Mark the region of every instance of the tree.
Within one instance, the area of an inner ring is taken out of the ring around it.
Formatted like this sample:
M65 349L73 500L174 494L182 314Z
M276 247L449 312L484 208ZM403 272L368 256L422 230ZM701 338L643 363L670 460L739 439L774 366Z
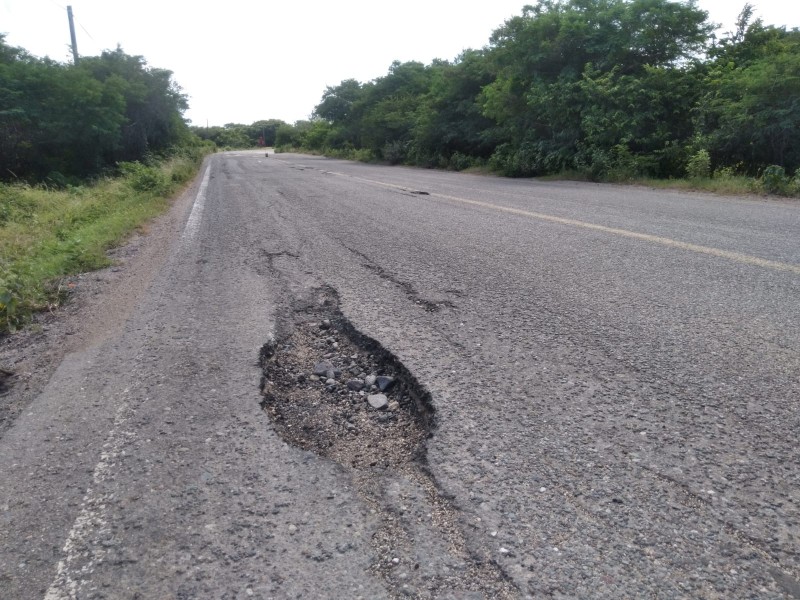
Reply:
M100 82L113 81L125 99L125 113L126 121L122 133L122 144L117 160L135 160L150 152L162 152L179 143L188 130L182 115L188 107L187 99L180 88L172 79L172 72L164 69L148 68L144 57L127 55L120 47L113 51L105 51L98 57L84 57L77 67L87 71Z
M737 31L721 41L712 51L714 62L710 65L705 83L707 90L698 109L697 132L704 139L716 165L741 166L754 175L768 165L778 165L789 171L800 168L800 140L797 135L800 125L800 31L764 26L760 19L748 24L752 14L751 6L747 5L740 15Z
M0 35L0 176L39 179L52 175L59 180L66 176L82 177L97 174L123 160L142 160L150 153L162 153L187 140L188 130L181 115L187 106L185 98L167 70L147 68L143 58L126 55L121 49L104 53L99 57L85 57L78 66L66 65L47 59L36 59L20 49L9 47Z
M496 75L494 81L483 88L481 100L484 114L497 122L507 143L501 147L494 163L502 167L511 160L513 168L503 170L517 174L532 174L571 167L580 147L584 145L583 114L592 101L585 93L587 86L581 84L588 69L594 79L614 72L614 77L645 77L648 69L671 69L681 67L704 48L712 28L704 11L698 9L694 1L683 3L666 0L541 0L534 6L525 6L522 15L510 19L492 35L488 58Z
M469 156L487 158L494 149L494 122L483 114L478 99L484 86L490 84L493 79L484 51L468 50L461 54L454 63L439 61L431 65L431 83L428 91L417 110L417 117L413 132L415 162L434 166L446 161L456 153Z

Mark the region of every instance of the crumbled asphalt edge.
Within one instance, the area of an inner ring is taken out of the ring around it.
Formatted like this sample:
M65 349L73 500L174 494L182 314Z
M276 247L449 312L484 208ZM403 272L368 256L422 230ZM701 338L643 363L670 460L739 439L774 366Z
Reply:
M429 394L401 362L376 341L359 332L340 312L337 293L328 287L318 290L317 303L294 308L291 325L281 326L282 334L262 347L260 361L263 372L261 384L262 407L285 442L335 461L350 472L355 490L378 519L379 525L371 540L375 556L371 569L385 580L391 598L434 598L455 590L491 598L517 598L520 594L496 562L471 552L460 527L457 508L439 489L426 464L426 443L435 427L435 413ZM447 552L446 567L432 575L429 569L419 567L413 545L421 527ZM366 398L382 392L375 386L361 390L348 389L348 381L360 379L359 375L390 377L395 383L383 392L389 405L382 409L372 408ZM387 485L400 480L421 491L422 501L413 496L387 499ZM426 521L403 505L416 502L425 505ZM332 372L312 377L315 367L321 371L323 361L329 361Z

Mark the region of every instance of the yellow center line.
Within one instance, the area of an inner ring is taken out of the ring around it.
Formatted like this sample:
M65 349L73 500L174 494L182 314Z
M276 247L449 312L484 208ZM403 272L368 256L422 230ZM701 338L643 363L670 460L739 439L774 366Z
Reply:
M567 218L531 211L498 205L491 203L431 192L425 195L430 198L437 198L480 207L548 222L574 227L597 231L631 239L639 240L659 245L712 256L725 259L744 264L780 271L800 274L800 265L775 261L741 253L681 241L669 238ZM413 190L405 186L334 172L330 172L335 175L344 176L361 181L408 192Z

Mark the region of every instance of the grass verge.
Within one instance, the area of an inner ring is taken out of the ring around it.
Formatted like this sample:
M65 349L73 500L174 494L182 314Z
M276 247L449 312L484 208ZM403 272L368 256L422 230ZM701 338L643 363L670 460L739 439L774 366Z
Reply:
M633 176L625 178L608 178L601 181L607 183L642 185L657 189L665 189L706 192L732 196L743 195L753 195L776 196L800 198L800 179L796 175L794 179L786 178L775 183L764 177L756 178L742 175L716 174L712 177L692 177L681 179L660 179L637 176ZM566 171L558 174L541 176L535 178L542 181L594 181L586 174L579 171Z
M171 197L196 174L203 157L203 152L186 152L154 164L120 163L120 177L102 179L90 184L58 190L19 184L0 184L0 333L13 332L28 321L33 312L54 306L63 300L64 277L105 267L111 263L105 252L122 242L134 231L169 207Z

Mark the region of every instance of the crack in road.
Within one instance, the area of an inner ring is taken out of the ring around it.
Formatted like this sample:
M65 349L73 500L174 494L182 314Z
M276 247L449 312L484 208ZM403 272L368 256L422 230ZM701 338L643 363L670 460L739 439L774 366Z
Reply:
M458 307L452 301L445 299L441 299L433 300L425 298L416 290L412 284L399 278L399 277L379 265L365 254L344 244L342 245L352 253L364 260L362 264L363 267L373 272L382 279L390 282L400 288L410 300L424 309L429 312L438 312L444 307L453 309Z
M316 303L295 308L292 331L262 347L262 406L278 432L288 443L339 463L350 473L356 492L379 522L371 540L374 553L372 570L386 581L390 597L438 598L450 594L479 593L491 598L515 598L520 594L496 562L471 550L462 531L460 511L441 489L427 467L426 445L435 427L435 414L429 394L400 360L374 340L360 333L339 311L337 293L329 287L318 290Z

